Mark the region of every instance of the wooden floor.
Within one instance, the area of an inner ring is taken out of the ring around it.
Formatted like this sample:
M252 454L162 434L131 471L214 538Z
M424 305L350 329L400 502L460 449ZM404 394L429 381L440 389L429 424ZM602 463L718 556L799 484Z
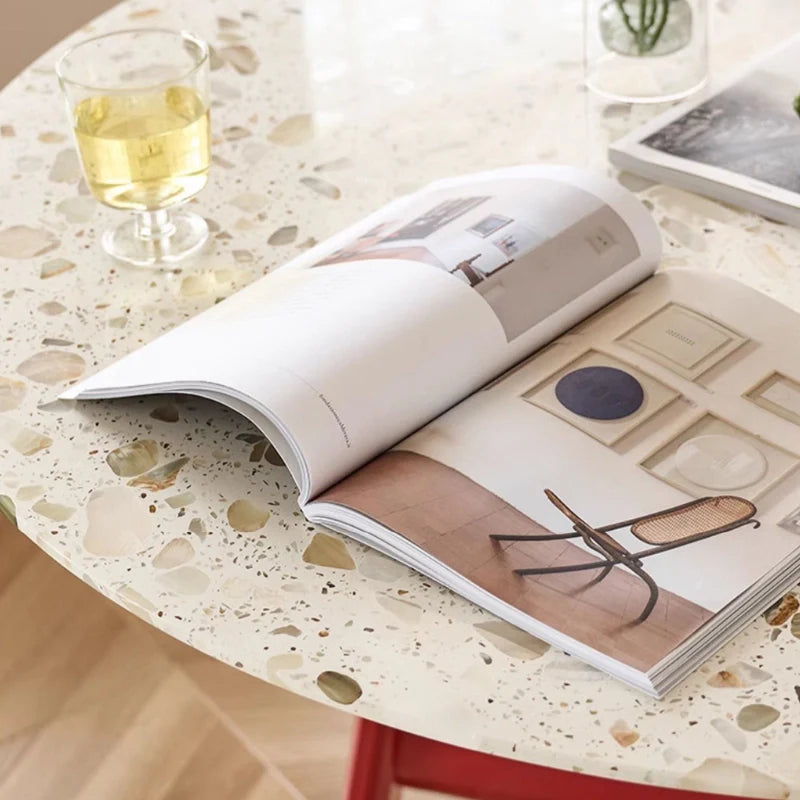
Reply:
M0 518L0 800L335 800L342 797L353 717L261 682L170 639L111 603L53 562ZM441 797L426 793L405 791L403 800Z
M456 470L422 455L404 451L392 451L382 455L322 495L319 500L340 503L360 511L410 539L484 589L542 621L612 657L646 671L711 616L711 612L671 592L660 590L656 607L645 622L636 622L650 594L642 579L617 566L602 582L589 583L596 572L571 572L538 576L515 576L514 569L562 566L595 560L587 551L563 540L544 542L492 542L489 534L546 535L552 532Z

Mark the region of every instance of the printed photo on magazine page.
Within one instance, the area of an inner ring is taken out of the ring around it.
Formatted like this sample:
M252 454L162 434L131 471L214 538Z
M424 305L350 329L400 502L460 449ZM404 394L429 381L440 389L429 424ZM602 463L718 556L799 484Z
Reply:
M742 288L735 299L675 270L648 281L328 491L318 500L345 506L403 537L496 598L547 626L639 671L651 670L704 625L797 551L800 545L797 500L800 489L800 375L780 333L798 324L795 314ZM755 314L754 298L770 306Z
M476 192L469 193L470 185L455 186L422 194L399 215L386 219L318 262L316 267L348 262L387 259L417 261L442 269L475 290L494 311L510 342L543 319L540 303L533 301L548 272L557 272L567 284L582 274L597 282L640 256L636 238L622 217L599 197L577 186L541 178L484 181L473 185Z

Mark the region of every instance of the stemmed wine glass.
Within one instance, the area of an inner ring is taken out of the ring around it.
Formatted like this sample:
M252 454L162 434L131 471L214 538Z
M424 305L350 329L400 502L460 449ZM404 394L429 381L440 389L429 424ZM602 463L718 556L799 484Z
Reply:
M138 266L156 266L175 262L198 250L207 238L208 228L204 218L185 209L171 210L197 194L207 183L210 155L208 69L209 53L207 43L186 32L152 28L119 31L91 38L71 48L60 58L56 70L65 99L88 188L99 201L109 207L134 211L134 216L101 236L103 247L113 257Z

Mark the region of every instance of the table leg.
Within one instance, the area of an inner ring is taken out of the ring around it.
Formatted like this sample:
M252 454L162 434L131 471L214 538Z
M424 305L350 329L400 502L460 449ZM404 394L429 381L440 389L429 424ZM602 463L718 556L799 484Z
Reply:
M725 795L687 791L626 782L530 764L453 746L361 719L357 728L346 800L396 800L398 787L404 786L452 794L472 800L609 800L727 800Z
M346 800L399 800L399 790L395 782L395 746L398 732L391 728L359 718L356 729L351 760Z

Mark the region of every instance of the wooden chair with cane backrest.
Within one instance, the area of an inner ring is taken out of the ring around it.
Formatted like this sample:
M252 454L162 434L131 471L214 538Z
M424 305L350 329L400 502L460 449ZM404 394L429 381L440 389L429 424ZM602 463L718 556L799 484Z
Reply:
M542 535L514 535L490 534L494 541L543 541L581 537L588 547L601 556L591 561L555 567L529 568L513 570L518 575L538 575L600 569L601 573L592 582L597 582L606 577L614 566L626 567L643 581L649 589L649 598L637 621L644 621L651 613L658 599L658 586L642 566L642 559L750 524L757 528L760 524L754 517L757 509L754 504L743 498L729 495L705 497L650 514L599 527L592 526L571 509L551 490L545 489L546 496L555 507L572 522L573 532ZM611 531L629 528L632 535L651 547L632 552L610 535Z

